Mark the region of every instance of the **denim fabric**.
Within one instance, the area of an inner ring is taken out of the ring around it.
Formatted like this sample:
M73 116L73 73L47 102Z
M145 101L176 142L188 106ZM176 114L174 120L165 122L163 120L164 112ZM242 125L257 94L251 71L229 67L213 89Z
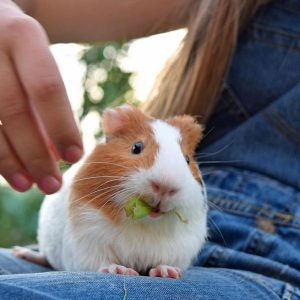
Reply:
M238 170L234 168L225 167L224 169L207 168L206 181L210 183L208 186L210 210L209 215L210 238L204 249L199 255L195 264L208 267L217 267L246 270L272 277L300 286L300 225L300 192L284 185L274 180L252 172Z
M260 9L253 21L239 39L235 54L228 75L224 91L221 96L215 110L207 124L205 138L199 148L197 156L208 190L209 210L209 240L194 262L194 266L184 273L183 279L177 280L143 277L115 276L106 274L86 273L51 272L47 269L13 258L6 249L0 252L0 299L183 299L300 299L300 96L300 0L277 0ZM32 273L15 275L12 273Z
M300 287L300 0L283 1L276 1L260 10L254 20L239 41L225 87L217 106L206 127L206 136L197 154L207 187L210 208L209 215L209 241L196 260L195 265L212 268L223 268L248 271L252 274L261 274L266 283L272 278Z
M234 165L244 169L252 170L276 178L280 181L300 189L300 159L300 123L299 119L300 111L300 0L281 0L273 3L260 10L255 19L240 39L236 51L229 74L225 90L214 113L206 127L208 135L203 141L201 151L211 153L218 151L217 155L210 156L209 160L236 161Z
M0 300L21 299L96 299L172 299L176 300L189 299L193 300L196 299L221 299L223 300L242 299L246 300L251 299L268 300L273 299L282 299L289 300L300 299L300 294L298 290L287 284L283 286L275 281L267 282L260 276L237 271L223 269L191 268L181 280L154 278L142 276L138 277L93 273L52 272L48 273L21 275L11 275L3 276L0 282Z
M16 274L31 273L47 272L52 271L51 269L32 263L31 262L22 260L17 258L11 254L11 250L5 249L1 249L0 247L0 275Z

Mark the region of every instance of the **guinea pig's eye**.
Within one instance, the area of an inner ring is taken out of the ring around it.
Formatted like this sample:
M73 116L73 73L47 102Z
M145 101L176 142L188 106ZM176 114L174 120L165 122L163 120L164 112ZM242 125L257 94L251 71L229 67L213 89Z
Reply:
M132 145L132 149L131 150L132 154L139 154L143 151L144 145L142 141L138 141L140 142L137 142Z
M185 155L185 159L188 165L190 163L190 159L188 155Z

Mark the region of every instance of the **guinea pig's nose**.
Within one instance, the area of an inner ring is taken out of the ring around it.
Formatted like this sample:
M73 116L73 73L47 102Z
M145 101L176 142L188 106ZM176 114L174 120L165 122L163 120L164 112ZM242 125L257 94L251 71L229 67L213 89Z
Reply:
M152 180L151 179L150 184L154 192L160 196L171 196L177 193L178 191L178 189L168 184L159 182L157 181Z

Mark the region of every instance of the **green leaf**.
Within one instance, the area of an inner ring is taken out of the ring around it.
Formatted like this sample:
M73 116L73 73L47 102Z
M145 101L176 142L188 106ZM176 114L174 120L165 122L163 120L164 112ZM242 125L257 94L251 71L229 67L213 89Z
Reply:
M152 207L139 198L135 196L132 196L127 202L124 208L126 213L126 216L129 217L131 216L134 219L138 219L143 218L149 214L152 208Z

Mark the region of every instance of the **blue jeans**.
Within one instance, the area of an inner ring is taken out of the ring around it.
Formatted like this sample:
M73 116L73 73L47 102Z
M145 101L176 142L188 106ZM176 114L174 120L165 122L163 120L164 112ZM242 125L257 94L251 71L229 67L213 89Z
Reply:
M0 300L18 298L37 299L174 299L300 299L300 96L300 0L277 0L262 8L239 40L224 91L212 116L207 125L207 134L198 150L198 159L207 186L210 207L209 218L209 240L196 259L193 267L186 271L180 280L87 273L56 272L12 257L8 250L0 250Z

